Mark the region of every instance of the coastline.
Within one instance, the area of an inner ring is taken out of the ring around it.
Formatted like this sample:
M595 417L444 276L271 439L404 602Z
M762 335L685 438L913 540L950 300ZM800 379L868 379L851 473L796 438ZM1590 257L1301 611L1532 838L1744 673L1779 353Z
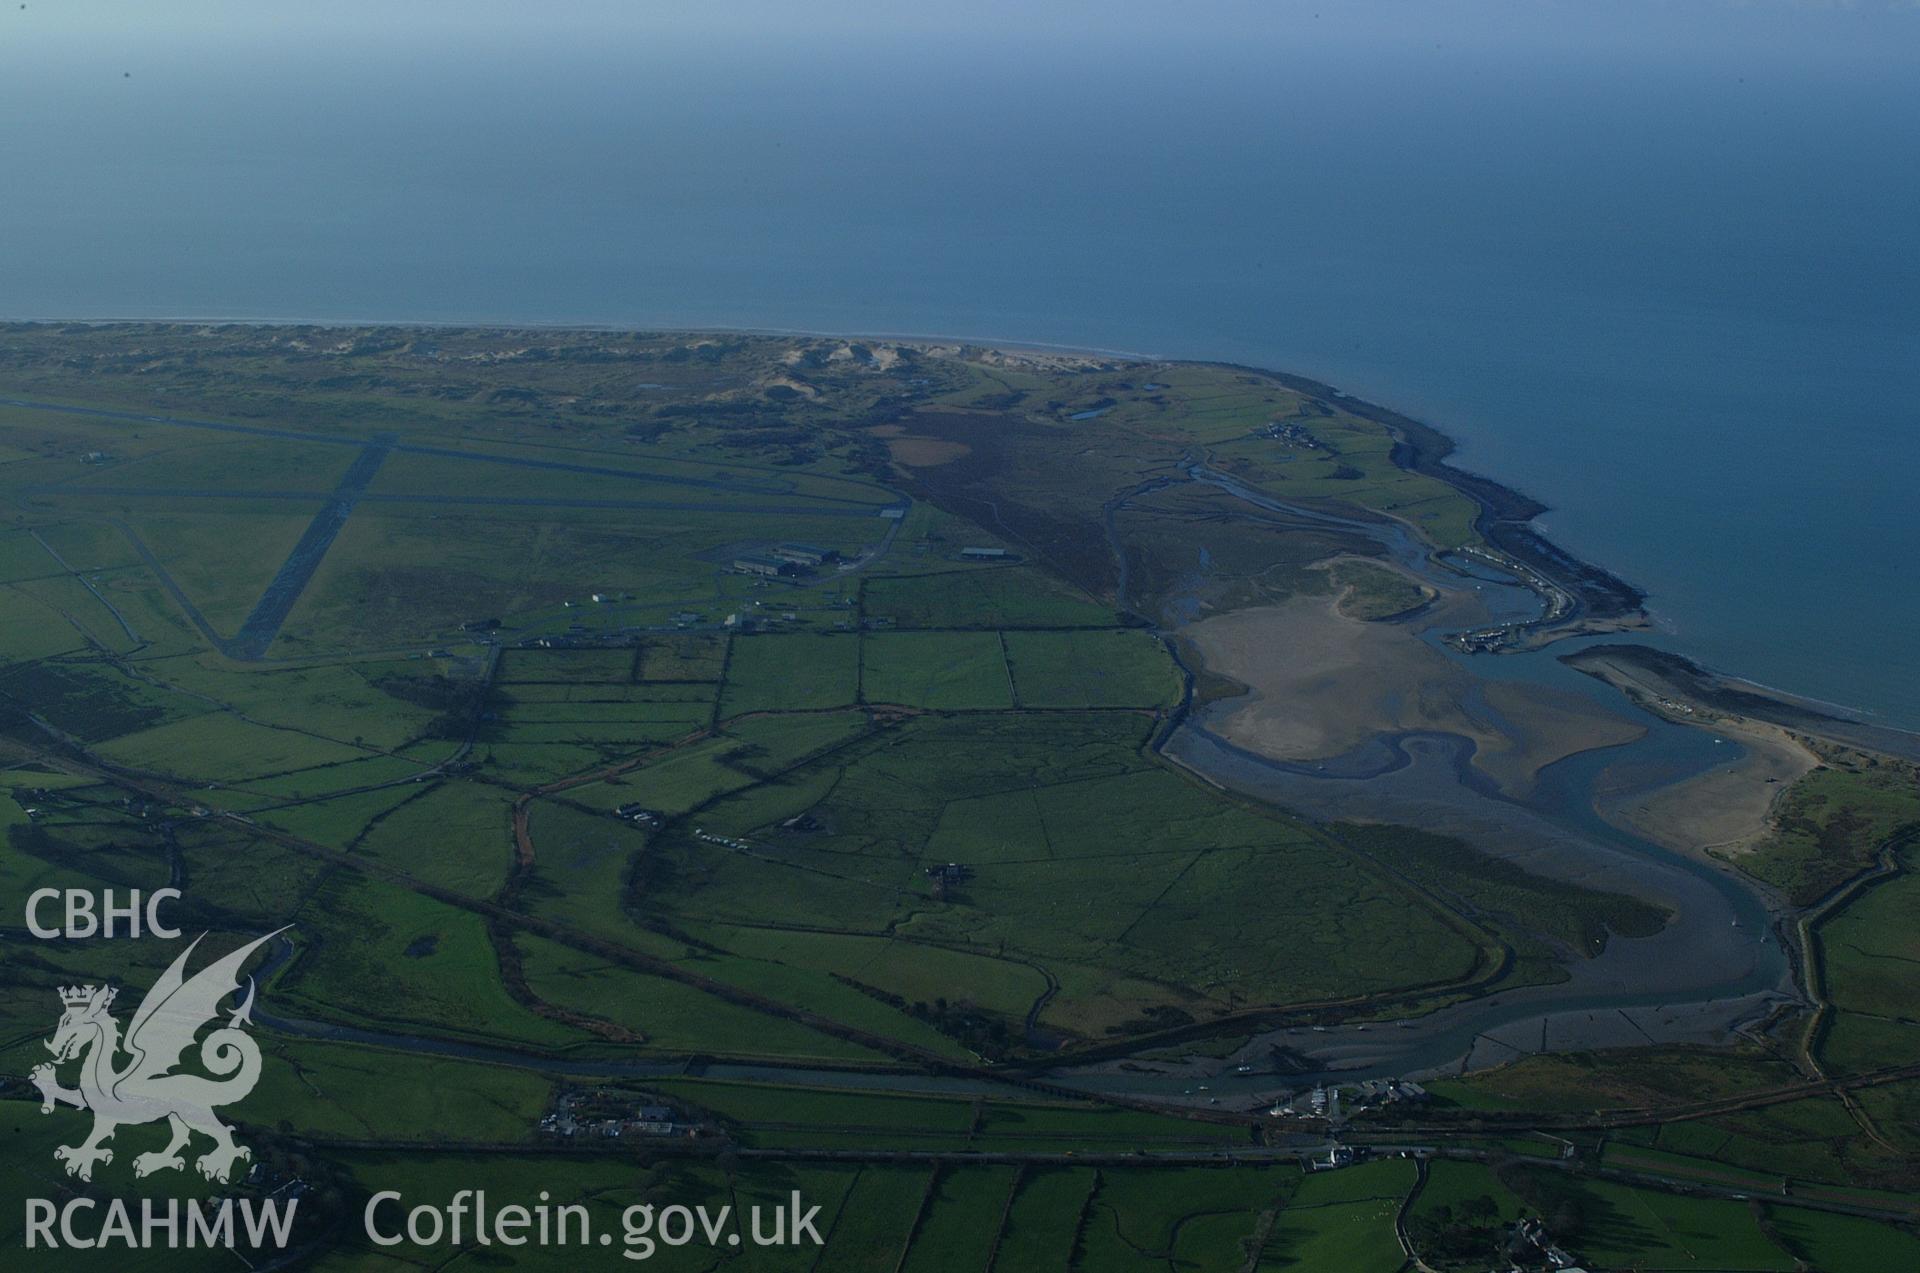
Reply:
M1392 461L1406 470L1435 478L1470 498L1479 509L1474 525L1489 543L1566 590L1579 608L1551 623L1520 649L1535 649L1568 636L1620 632L1653 626L1645 607L1647 593L1605 567L1574 555L1534 527L1532 521L1552 507L1494 478L1448 462L1458 448L1454 438L1430 424L1306 374L1217 359L1168 357L1157 353L992 336L690 324L527 320L480 318L454 320L398 318L374 319L174 315L161 317L115 316L0 317L1 326L175 327L244 326L338 330L393 328L414 331L463 331L506 335L523 331L660 336L736 336L881 341L1112 362L1156 362L1213 367L1266 377L1289 389L1338 402L1341 408L1384 427L1395 439ZM1823 711L1789 691L1762 686L1647 647L1631 647L1685 664L1689 675L1717 685L1719 694L1750 694L1766 704L1785 704L1808 719L1844 724L1882 741L1878 744L1844 737L1845 744L1882 751L1886 740L1904 740L1896 754L1920 760L1920 735L1891 727L1862 725Z
M1384 427L1397 441L1391 458L1400 468L1439 480L1474 501L1480 510L1474 527L1494 546L1565 588L1580 608L1555 626L1583 618L1617 623L1645 618L1646 593L1603 567L1579 558L1553 542L1531 525L1550 506L1493 478L1449 463L1448 458L1458 450L1456 441L1438 428L1308 376L1229 362L1182 360L1270 377L1289 389L1338 402L1341 408Z
M1446 462L1458 448L1454 439L1437 428L1307 375L1235 362L1010 338L944 334L663 324L654 327L615 323L472 320L331 320L192 315L161 317L36 317L0 319L0 325L177 327L246 326L340 330L394 328L412 331L465 331L508 335L519 331L666 336L740 336L878 341L925 346L952 346L1020 354L1128 362L1159 362L1221 368L1266 377L1294 391L1338 402L1342 409L1387 428L1397 441L1391 459L1399 467L1440 480L1473 500L1480 510L1474 526L1490 543L1562 586L1576 599L1581 611L1564 619L1620 620L1644 615L1645 593L1602 567L1576 557L1533 529L1530 522L1551 507L1490 477Z
M1571 608L1548 619L1520 625L1519 641L1497 647L1515 652L1538 650L1568 637L1620 634L1653 627L1641 589L1602 566L1585 560L1558 545L1532 525L1550 506L1490 476L1449 463L1458 446L1453 438L1432 425L1308 375L1225 360L1167 357L1153 353L1003 337L695 325L479 320L319 320L287 318L178 316L163 318L93 317L0 319L0 325L176 328L250 326L338 331L389 328L417 331L459 331L506 336L522 332L877 341L1026 358L1083 360L1096 364L1153 362L1218 368L1267 378L1289 390L1337 402L1341 409L1383 427L1394 440L1390 460L1402 469L1434 478L1467 497L1478 509L1473 525L1487 543L1571 598ZM1632 651L1632 661L1680 676L1690 691L1728 715L1747 716L1785 729L1818 733L1845 745L1920 760L1920 734L1848 720L1791 693L1752 683L1648 646L1594 646L1594 650ZM1543 589L1522 574L1518 582L1539 594ZM1561 657L1571 667L1580 654Z
M1371 637L1406 642L1398 684L1379 687L1386 697L1361 705L1338 686L1317 690L1322 712L1311 733L1285 711L1295 696L1284 667L1267 667L1277 714L1248 724L1277 733L1293 772L1248 771L1235 783L1232 757L1224 757L1225 786L1293 808L1281 784L1293 777L1326 788L1304 762L1340 761L1366 745L1351 732L1398 737L1398 765L1371 782L1344 784L1364 807L1332 811L1351 819L1456 827L1466 837L1486 836L1527 870L1595 884L1599 861L1615 891L1682 903L1671 908L1695 920L1662 937L1621 943L1604 965L1588 971L1608 984L1586 986L1581 1008L1616 1001L1620 982L1640 987L1665 1009L1689 1004L1773 992L1758 952L1745 939L1761 925L1730 922L1749 915L1758 889L1742 888L1738 899L1670 862L1643 864L1637 850L1619 851L1566 832L1595 811L1586 779L1554 782L1540 800L1555 802L1547 819L1529 814L1543 772L1629 742L1621 723L1587 718L1569 698L1591 705L1596 690L1568 696L1564 684L1582 679L1537 652L1537 645L1566 635L1576 618L1600 614L1616 622L1641 613L1638 590L1553 545L1526 525L1545 505L1503 485L1444 463L1454 443L1438 430L1304 377L1217 362L1154 360L1165 366L1231 369L1329 401L1374 425L1373 454L1404 471L1423 471L1473 502L1453 514L1448 533L1457 537L1466 525L1527 549L1536 579L1487 553L1447 554L1400 517L1332 501L1299 517L1353 523L1440 592L1417 608L1423 630L1452 622L1448 598L1458 598L1463 622L1489 621L1475 584L1508 591L1504 614L1529 613L1528 596L1546 602L1539 617L1519 625L1539 642L1512 647L1517 658L1479 664L1479 673L1464 671L1470 661L1421 641L1409 626L1338 616L1332 599L1276 616L1239 612L1288 638L1278 648L1317 648L1329 656L1379 652ZM932 357L1126 375L1136 358L1092 351L1074 355L1011 345L938 345L923 340L912 344ZM1545 1038L1542 1015L1567 1010L1568 995L1545 987L1497 1008L1527 1022L1519 1032ZM1237 630L1233 621L1222 630L1252 663L1279 663L1263 633ZM529 329L424 325L417 330L468 333L486 342L525 336ZM1390 661L1347 658L1337 670L1348 685L1362 683ZM829 348L846 338L754 335L774 348ZM1187 461L1188 475L1260 504L1261 496ZM1560 685L1558 702L1504 680L1513 676L1538 680L1544 667ZM706 343L710 333L657 328L643 334L669 344ZM1439 1064L1452 1064L1452 1035L1433 1042ZM128 332L176 330L179 325L135 324ZM365 329L299 325L320 332L365 333ZM1576 614L1555 595L1562 588L1580 604ZM1270 753L1269 740L1249 734L1242 740ZM1499 575L1462 568L1477 557ZM1250 706L1260 706L1258 678L1239 678L1255 691ZM1481 1019L1480 1011L1461 1009L1448 1019ZM1677 983L1652 975L1664 967L1683 978ZM562 335L590 329L558 326L541 330ZM1735 1023L1715 1015L1714 1035ZM1643 1038L1651 1023L1632 1027Z

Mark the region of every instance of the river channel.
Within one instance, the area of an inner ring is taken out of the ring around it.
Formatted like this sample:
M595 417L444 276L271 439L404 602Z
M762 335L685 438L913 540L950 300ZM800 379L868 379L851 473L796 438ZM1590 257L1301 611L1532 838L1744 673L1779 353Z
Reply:
M1565 640L1528 652L1464 655L1442 640L1453 628L1451 615L1414 618L1420 639L1483 682L1521 682L1577 694L1646 730L1636 741L1577 752L1544 767L1524 797L1506 795L1471 764L1475 743L1463 735L1435 732L1381 734L1339 756L1305 764L1273 760L1227 741L1213 726L1236 708L1233 699L1200 709L1183 722L1162 747L1166 757L1228 788L1313 819L1391 822L1455 836L1543 876L1637 895L1672 909L1673 917L1661 933L1641 938L1612 937L1598 957L1568 956L1564 982L1520 987L1461 1001L1417 1017L1262 1032L1230 1057L1179 1063L1113 1061L1062 1070L1050 1077L1079 1087L1238 1107L1317 1081L1428 1077L1496 1064L1533 1052L1667 1042L1716 1042L1794 994L1792 968L1761 894L1718 864L1667 849L1601 819L1593 797L1603 779L1609 791L1651 790L1739 759L1738 742L1651 716L1611 688L1562 664L1558 656L1599 638ZM1375 540L1393 562L1446 593L1470 592L1488 623L1522 620L1541 611L1542 597L1491 567L1440 559L1398 522L1351 520L1273 500L1196 466L1187 476L1222 488L1269 513L1329 525ZM1290 1059L1277 1067L1275 1048Z

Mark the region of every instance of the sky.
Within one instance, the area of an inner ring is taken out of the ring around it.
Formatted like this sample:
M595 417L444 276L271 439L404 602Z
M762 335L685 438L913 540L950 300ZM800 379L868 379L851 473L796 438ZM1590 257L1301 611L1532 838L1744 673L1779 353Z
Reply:
M567 0L330 0L301 3L224 0L33 0L7 14L0 36L12 49L100 57L242 46L296 48L329 45L423 49L515 42L525 46L574 43L584 36L606 40L694 40L803 50L824 44L883 45L923 40L1005 50L1038 42L1092 47L1149 42L1174 50L1184 43L1265 47L1278 43L1403 48L1618 52L1630 48L1650 57L1698 54L1795 58L1841 57L1896 62L1913 54L1899 48L1900 37L1920 33L1920 0L1474 0L970 0L940 4L830 0L646 0Z

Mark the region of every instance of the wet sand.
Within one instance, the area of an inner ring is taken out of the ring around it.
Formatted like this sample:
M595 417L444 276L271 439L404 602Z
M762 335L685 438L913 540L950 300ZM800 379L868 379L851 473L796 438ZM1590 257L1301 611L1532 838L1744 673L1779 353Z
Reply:
M1818 733L1818 716L1783 700L1780 707L1803 711L1794 723L1816 727L1804 732L1785 723L1742 714L1692 692L1694 682L1669 677L1631 657L1598 649L1567 657L1566 663L1619 689L1640 706L1667 719L1737 742L1741 754L1727 765L1679 782L1625 796L1609 793L1605 774L1596 795L1596 809L1612 823L1670 848L1732 857L1756 845L1770 832L1773 808L1787 789L1821 762L1808 743ZM1832 725L1850 727L1850 723L1833 720Z
M1422 640L1413 625L1352 620L1326 597L1296 597L1278 605L1235 611L1192 624L1181 631L1210 670L1247 686L1250 693L1210 716L1208 728L1236 746L1277 761L1319 762L1351 752L1377 736L1406 733L1453 733L1474 742L1473 767L1507 794L1520 798L1531 790L1541 768L1574 753L1631 742L1645 734L1641 726L1575 693L1533 684L1478 679ZM1434 625L1451 626L1474 601L1459 592L1444 592L1427 618Z
M1756 722L1721 721L1714 731L1740 743L1740 754L1728 766L1650 791L1621 796L1602 790L1596 792L1596 809L1610 822L1640 836L1679 851L1735 856L1756 846L1772 830L1772 811L1784 792L1819 763L1816 756L1784 730Z
M1415 734L1380 740L1327 766L1284 766L1219 737L1207 712L1170 738L1162 754L1232 790L1262 799L1318 822L1389 823L1462 839L1480 851L1545 878L1638 897L1688 918L1688 900L1711 912L1723 928L1733 916L1687 872L1574 831L1550 814L1461 781L1471 743L1455 735ZM1359 757L1370 758L1369 767L1349 769ZM1609 950L1631 943L1612 941Z

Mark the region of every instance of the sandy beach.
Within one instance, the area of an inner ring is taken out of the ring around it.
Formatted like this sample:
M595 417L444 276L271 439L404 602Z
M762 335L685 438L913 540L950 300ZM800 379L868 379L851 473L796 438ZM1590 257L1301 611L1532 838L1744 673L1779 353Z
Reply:
M1726 765L1651 791L1641 790L1627 796L1608 796L1604 778L1596 795L1596 809L1607 821L1674 850L1732 856L1757 844L1770 831L1773 808L1783 793L1820 762L1798 734L1782 725L1718 709L1682 693L1675 685L1621 658L1590 651L1573 662L1575 666L1619 688L1642 707L1679 723L1706 730L1739 744L1740 754Z
M1654 790L1620 799L1597 793L1595 804L1601 816L1627 830L1674 850L1735 856L1759 843L1770 831L1773 807L1784 793L1818 764L1818 758L1784 729L1761 722L1724 719L1714 725L1714 732L1739 743L1743 753L1727 766Z

